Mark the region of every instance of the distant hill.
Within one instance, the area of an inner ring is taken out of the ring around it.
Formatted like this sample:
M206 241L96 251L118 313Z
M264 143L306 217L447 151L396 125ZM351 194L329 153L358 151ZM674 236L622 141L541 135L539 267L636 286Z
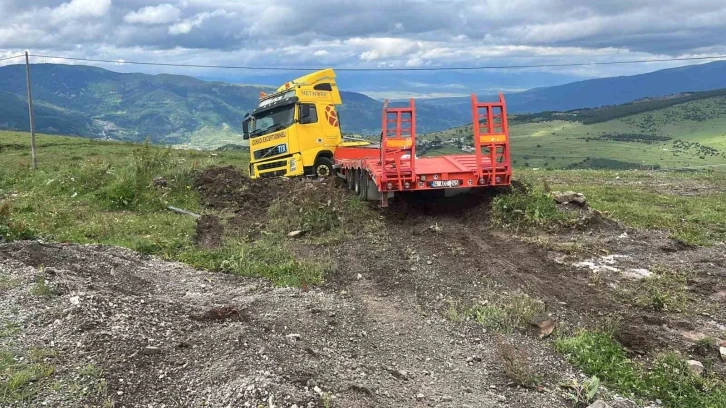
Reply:
M47 64L32 65L33 93L38 116L36 126L39 132L136 141L150 137L152 141L176 144L188 141L192 133L206 127L222 128L225 124L232 128L239 128L245 110L254 105L260 88L238 86L216 82L207 82L184 76L166 75L122 74L94 67ZM25 82L24 67L19 65L0 67L0 90L9 98L17 98L14 103L3 104L0 110L0 125L3 129L28 130Z
M546 111L563 111L581 108L591 108L621 104L643 98L649 98L688 92L705 91L726 88L726 61L718 61L709 63L662 70L638 75L585 80L557 86L538 88L516 93L505 94L510 113L532 113ZM466 109L470 103L468 98L438 98L427 101L454 109ZM493 98L489 96L480 99Z
M176 75L155 75L118 73L95 67L74 65L34 64L32 70L38 132L135 141L148 138L157 143L210 148L241 142L241 121L245 113L254 108L260 91L269 87L230 84ZM631 76L590 80L505 95L510 113L556 112L612 106L636 100L633 106L651 103L662 103L692 96L693 92L726 88L726 62L715 62ZM24 65L0 66L0 130L28 130ZM471 122L469 98L417 99L417 127L419 134L441 131ZM342 131L348 133L370 135L380 133L382 102L356 92L342 92L343 105L340 109ZM602 116L617 110L580 112L578 120L587 125L589 120L611 120ZM481 100L497 99L495 96L480 96ZM632 107L619 107L633 113Z
M209 147L241 141L241 122L244 114L254 108L261 90L269 91L270 87L246 86L204 81L186 76L133 74L119 73L88 66L37 64L32 66L33 90L37 132L134 141L150 138L155 143ZM0 66L0 129L28 131L28 124L24 65ZM360 93L343 92L344 105L340 108L342 129L348 133L373 134L380 131L382 103ZM445 108L426 106L420 108L419 130L423 132L441 130L467 122L468 111L458 112Z
M622 169L646 167L651 168L715 167L726 168L726 89L673 95L603 108L570 110L565 112L545 112L534 114L509 115L512 156L516 166L546 168L609 168ZM427 140L437 139L441 140L460 139L466 144L472 140L471 125L425 135ZM442 152L449 152L454 147L450 145ZM435 150L427 154L439 154Z

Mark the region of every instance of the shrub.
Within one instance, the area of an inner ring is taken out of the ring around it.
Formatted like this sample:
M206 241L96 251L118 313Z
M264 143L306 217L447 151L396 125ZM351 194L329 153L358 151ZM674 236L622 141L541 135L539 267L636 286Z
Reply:
M113 178L99 187L95 194L105 208L115 210L160 209L167 194L188 201L189 191L197 163L188 164L177 155L172 156L170 149L163 149L155 148L147 143L134 149L131 161L126 165L113 170L107 168L105 174L112 174ZM167 180L168 190L162 196L154 191L153 179L162 176Z
M24 223L20 221L13 220L11 216L11 205L7 202L0 202L0 238L9 241L29 239L33 239L36 235L34 231Z
M542 190L532 188L530 184L525 191L516 191L511 194L499 196L494 199L492 205L492 219L495 225L506 228L519 229L542 228L552 227L564 224L571 220L573 216L560 210L552 198Z

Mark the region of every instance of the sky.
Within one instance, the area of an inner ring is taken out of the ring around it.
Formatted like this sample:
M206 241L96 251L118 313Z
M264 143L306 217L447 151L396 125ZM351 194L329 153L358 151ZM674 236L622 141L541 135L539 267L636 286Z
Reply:
M0 0L0 59L29 50L32 54L131 61L218 65L318 68L416 68L581 63L726 55L726 0L524 0L253 0L192 0L170 1L127 0ZM524 69L507 69L436 73L408 72L341 73L339 82L342 88L376 94L390 93L443 96L466 93L473 88L478 91L502 90L514 91L590 78L637 74L696 62L657 62L644 64ZM83 63L123 72L172 73L244 83L278 84L281 80L294 78L299 73L121 65ZM49 58L34 58L34 62L77 63ZM21 62L13 59L0 65Z

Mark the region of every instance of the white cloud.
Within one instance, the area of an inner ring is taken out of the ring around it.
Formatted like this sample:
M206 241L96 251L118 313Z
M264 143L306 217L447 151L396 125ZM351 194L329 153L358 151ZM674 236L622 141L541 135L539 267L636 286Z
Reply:
M425 61L421 58L417 56L413 56L415 57L410 58L405 62L405 66L408 67L420 67L425 64Z
M70 2L64 3L53 9L51 13L51 18L54 23L60 23L87 17L102 17L108 12L112 4L111 0L71 0Z
M517 0L472 2L468 0L404 0L377 2L377 8L362 0L305 0L302 8L298 0L0 0L0 54L11 55L26 48L47 54L112 59L124 58L150 61L230 65L315 66L322 64L338 67L496 66L621 60L693 55L704 56L726 54L725 0L656 0L595 2L584 0ZM610 66L537 69L533 72L593 76L642 72L662 68L668 65L643 64ZM166 72L190 73L186 70L165 67ZM148 67L136 67L141 70L152 70Z
M125 22L133 24L145 24L150 25L171 23L177 21L181 15L181 10L174 5L166 3L156 6L148 6L129 13L123 18Z
M385 37L383 38L353 38L345 42L349 45L366 49L360 55L360 59L367 61L372 61L382 59L401 57L405 56L420 50L421 46L420 42L403 38L397 38Z
M186 19L176 24L169 26L168 30L169 34L173 35L188 34L193 29L200 26L207 20L214 17L223 16L228 14L226 10L219 9L212 12L206 12L200 13L192 17L193 18Z

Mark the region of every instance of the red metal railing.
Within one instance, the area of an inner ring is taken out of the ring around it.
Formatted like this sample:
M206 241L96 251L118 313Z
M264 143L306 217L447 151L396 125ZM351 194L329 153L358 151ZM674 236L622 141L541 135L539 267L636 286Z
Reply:
M416 116L414 99L409 99L409 106L396 108L389 107L387 99L384 103L382 119L381 155L381 164L383 168L382 183L391 183L398 186L398 188L403 188L405 182L415 183L416 131Z
M506 105L503 94L499 94L499 102L491 102L481 103L477 101L476 95L472 94L473 133L477 167L476 172L481 184L498 184L497 179L503 180L503 177L511 175L508 127ZM491 165L491 177L487 177L483 164L485 156ZM486 157L483 148L488 150ZM504 167L499 173L497 170Z

